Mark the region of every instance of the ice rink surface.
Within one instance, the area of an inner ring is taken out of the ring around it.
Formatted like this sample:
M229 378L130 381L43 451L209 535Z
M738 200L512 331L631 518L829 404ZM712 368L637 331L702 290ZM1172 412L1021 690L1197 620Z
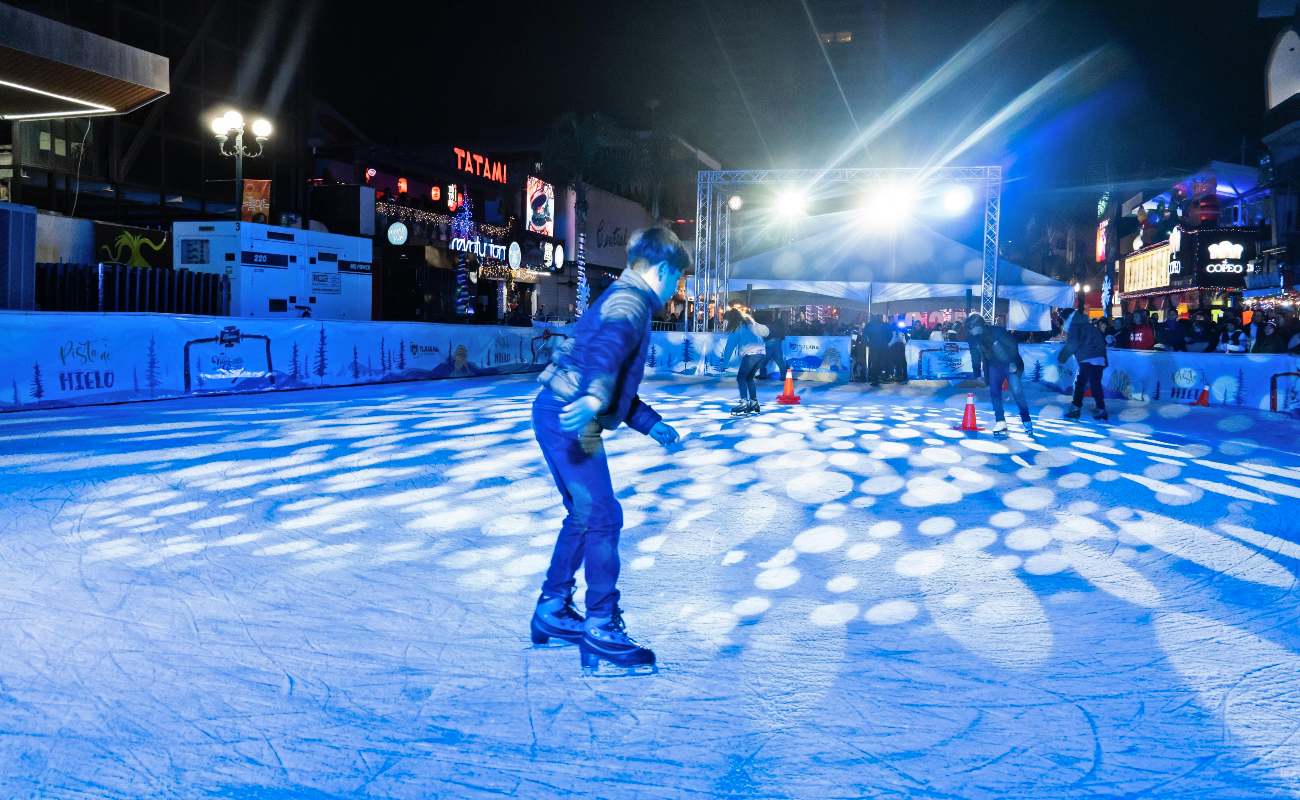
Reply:
M733 422L734 382L648 383L643 396L690 436L675 454L624 428L606 440L626 518L621 586L630 632L655 647L664 669L654 678L583 679L575 647L531 649L527 623L563 510L530 431L531 379L429 382L0 415L0 796L57 798L220 797L261 798L839 798L1259 798L1300 796L1300 642L1295 575L1300 558L1300 425L1275 414L1116 402L1110 426L1060 422L1064 397L1034 395L1039 438L956 434L965 394L809 389L803 405Z

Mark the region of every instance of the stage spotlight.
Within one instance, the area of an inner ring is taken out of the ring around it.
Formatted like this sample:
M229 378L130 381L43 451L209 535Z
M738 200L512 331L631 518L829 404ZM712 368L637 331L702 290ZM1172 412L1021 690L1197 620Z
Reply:
M729 209L733 211L738 211L742 208L743 200L739 195L732 195L727 202Z
M793 217L803 215L807 205L807 198L805 194L796 190L787 190L777 197L776 210L780 216Z
M945 208L949 213L956 214L962 213L970 207L973 201L973 195L969 187L963 185L959 185L952 188L944 195L943 202Z
M893 185L876 191L869 199L864 209L867 223L873 226L894 228L902 225L911 215L916 203L917 195L915 188L909 185Z

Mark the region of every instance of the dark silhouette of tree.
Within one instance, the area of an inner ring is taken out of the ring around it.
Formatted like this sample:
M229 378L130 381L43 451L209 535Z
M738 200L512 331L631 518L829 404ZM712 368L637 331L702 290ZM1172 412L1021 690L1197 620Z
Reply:
M1161 383L1158 378L1154 392L1154 395L1152 399L1158 401L1160 398L1162 389L1161 388Z
M688 366L693 361L698 359L698 355L694 352L690 336L688 335L684 337L683 353L682 362L684 366Z
M195 373L197 380L197 384L199 388L203 388L206 385L202 374L201 365L201 360L196 354Z
M651 345L648 352L648 356L646 364L649 368L656 368L656 346Z
M298 380L300 368L299 350L296 342L294 342L292 348L290 364L290 370L295 382Z
M139 392L138 369L133 367L133 389L135 394L138 394Z
M360 373L359 358L357 348L354 344L353 353L353 358L350 366L353 379L358 381Z
M1041 360L1036 359L1034 365L1030 378L1031 382L1041 382L1043 375L1043 366Z
M1244 372L1240 367L1236 381L1236 385L1234 397L1234 404L1239 407L1243 405L1246 399L1244 385Z
M45 393L38 362L34 366L34 374L31 386L31 394L38 403L42 399Z
M316 354L315 373L320 379L322 384L327 368L326 345L326 334L323 324L320 329L319 341Z
M389 369L385 339L381 336L381 371L386 374L389 370Z
M397 355L398 357L398 370L401 371L405 369L405 343L403 339L399 341L399 346Z
M21 403L16 383L16 380L12 381L13 397L13 402L15 406L20 405Z
M368 355L367 364L367 374L373 376L374 372L372 362L372 358Z
M146 377L146 384L149 388L151 398L154 394L154 389L160 385L159 368L156 351L155 338L151 336L147 354Z

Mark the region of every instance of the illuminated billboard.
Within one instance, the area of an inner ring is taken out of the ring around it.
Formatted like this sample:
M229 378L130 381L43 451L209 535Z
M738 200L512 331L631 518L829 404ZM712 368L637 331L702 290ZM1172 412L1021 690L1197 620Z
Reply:
M539 178L528 176L526 184L525 222L527 231L553 237L555 229L555 188Z

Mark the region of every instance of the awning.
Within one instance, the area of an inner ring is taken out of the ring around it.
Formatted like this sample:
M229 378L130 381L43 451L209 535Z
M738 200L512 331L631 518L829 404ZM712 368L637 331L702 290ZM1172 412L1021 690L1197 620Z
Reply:
M0 3L0 119L8 120L120 114L132 111L169 93L169 59Z

